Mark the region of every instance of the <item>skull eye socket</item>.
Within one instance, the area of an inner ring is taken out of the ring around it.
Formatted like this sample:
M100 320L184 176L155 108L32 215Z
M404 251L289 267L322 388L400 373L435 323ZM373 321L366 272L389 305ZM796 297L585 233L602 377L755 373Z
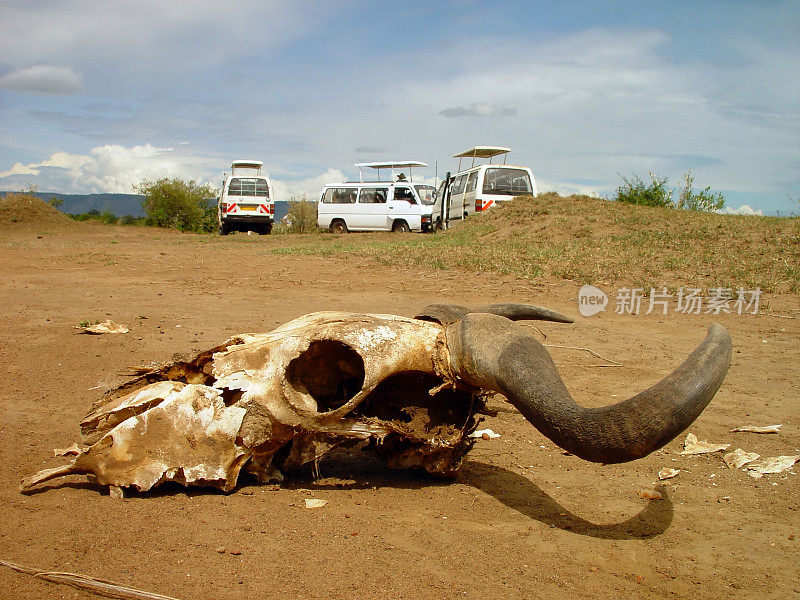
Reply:
M319 412L327 412L343 405L362 389L365 376L364 360L352 347L335 340L316 340L311 343L308 349L290 362L287 368L286 377L290 385L300 392L308 394L316 401Z

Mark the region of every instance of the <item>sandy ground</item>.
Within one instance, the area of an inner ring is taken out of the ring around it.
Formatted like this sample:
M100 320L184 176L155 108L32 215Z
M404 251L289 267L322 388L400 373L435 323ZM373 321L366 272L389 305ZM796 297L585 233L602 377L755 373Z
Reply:
M123 382L118 370L210 347L239 332L264 331L302 314L325 309L412 315L427 303L448 301L471 305L497 301L533 302L576 316L575 325L537 324L549 344L587 347L624 365L616 368L583 351L552 349L553 356L573 395L585 405L607 404L640 391L665 375L701 341L712 319L710 315L624 316L605 313L586 319L577 314L577 285L559 280L537 284L496 276L399 270L366 262L271 254L265 250L281 241L189 235L155 230L82 225L44 233L23 229L0 231L0 353L4 375L0 381L0 558L42 569L76 572L183 599L360 598L446 599L527 598L800 598L800 469L756 479L722 464L721 453L681 457L682 437L642 461L614 466L597 466L561 452L498 397L489 404L499 413L484 422L502 437L477 443L455 483L387 469L372 460L347 456L321 463L322 479L303 478L280 486L260 486L244 478L233 493L168 486L117 501L85 477L73 476L22 495L17 487L22 476L62 463L51 452L79 440L78 422L104 390ZM769 456L800 454L798 319L800 308L798 296L765 297L772 315L721 315L735 342L733 365L716 399L689 430L701 438ZM95 596L0 568L0 598L86 598ZM74 327L81 321L110 319L130 326L129 335L83 336ZM651 487L663 467L680 469L678 477L663 482L663 500L644 501L636 492ZM780 424L784 426L777 436L730 432L736 426ZM305 509L306 497L328 500L322 509Z

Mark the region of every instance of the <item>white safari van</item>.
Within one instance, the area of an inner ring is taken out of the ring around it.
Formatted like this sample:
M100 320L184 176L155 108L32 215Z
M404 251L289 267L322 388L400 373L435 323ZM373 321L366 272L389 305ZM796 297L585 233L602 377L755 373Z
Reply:
M537 195L535 179L530 168L505 164L506 155L510 152L509 148L489 146L476 146L453 156L459 159L458 172L443 181L439 188L436 203L433 208L433 217L434 225L437 229L450 220L462 219L475 213L487 210L495 204L510 200L519 195ZM472 164L462 171L462 162L464 158L472 158ZM503 155L503 164L493 164L493 157ZM489 159L489 164L475 165L475 159Z
M270 180L261 172L263 161L237 160L231 164L231 173L225 176L218 202L218 219L220 235L226 235L233 231L253 231L262 235L271 233L274 216L274 202Z
M431 210L435 200L435 187L428 185L413 183L411 177L411 167L426 167L425 163L414 161L395 162L356 163L360 174L360 181L326 185L322 191L318 206L318 226L336 233L344 233L350 231L392 231L396 232L427 231L431 228ZM360 172L364 168L377 169L379 181L364 182ZM381 169L388 169L392 172L389 180L380 180ZM403 172L396 175L398 169L409 169L408 179Z

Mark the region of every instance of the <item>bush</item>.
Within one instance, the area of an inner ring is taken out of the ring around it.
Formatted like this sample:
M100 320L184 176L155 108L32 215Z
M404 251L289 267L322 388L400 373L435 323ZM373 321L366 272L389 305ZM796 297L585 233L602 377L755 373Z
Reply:
M289 202L289 208L288 213L284 220L287 226L287 233L308 233L318 231L317 223L318 213L318 205L316 201L309 200L304 196L300 198L293 197Z
M115 214L108 210L101 212L95 208L85 213L68 215L74 220L82 222L89 221L98 221L104 224L116 224L118 220Z
M667 187L667 178L659 178L650 172L651 183L647 184L636 175L632 175L632 180L619 175L625 184L618 188L615 200L637 205L669 207L674 206L671 198L672 190Z
M677 207L681 209L711 212L719 210L724 207L725 203L724 196L719 192L710 192L710 186L699 192L695 193L692 188L694 179L691 169L684 176L684 187L681 191L677 203Z
M129 214L127 214L119 218L119 223L123 225L129 225L127 226L136 225L141 225L145 224L145 219L140 217L135 217Z
M155 182L144 181L133 187L135 191L143 195L142 206L147 216L147 223L161 227L179 229L183 231L208 232L216 230L217 225L216 210L216 190L208 185L199 186L193 181L186 181L176 178L163 178Z
M677 203L673 201L672 197L674 190L667 186L667 178L661 178L650 172L651 183L646 183L634 174L630 180L620 175L625 185L618 188L615 200L638 205L664 207L675 207L680 209L711 212L724 208L725 202L724 196L719 192L711 192L710 186L699 192L694 192L693 187L694 177L691 169L683 176L684 186L679 194Z
M117 224L117 217L112 212L108 210L104 210L99 216L99 222L106 224Z

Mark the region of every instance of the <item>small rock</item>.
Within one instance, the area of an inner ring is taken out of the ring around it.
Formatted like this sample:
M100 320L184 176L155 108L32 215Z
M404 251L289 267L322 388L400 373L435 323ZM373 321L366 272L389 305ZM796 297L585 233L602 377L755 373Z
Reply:
M663 498L663 495L659 491L652 489L648 489L644 488L638 490L637 493L641 498L649 500L659 500Z
M676 477L681 471L677 469L668 468L664 468L659 471L658 476L659 480L664 480Z

